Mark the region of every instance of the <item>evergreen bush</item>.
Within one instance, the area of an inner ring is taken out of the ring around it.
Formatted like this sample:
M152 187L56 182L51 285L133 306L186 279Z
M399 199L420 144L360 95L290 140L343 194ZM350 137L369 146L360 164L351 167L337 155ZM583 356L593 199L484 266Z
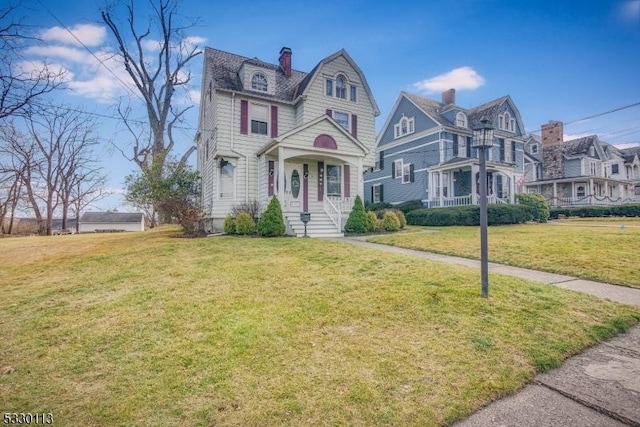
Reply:
M385 214L383 220L383 226L385 231L394 232L400 230L400 222L396 214L389 209Z
M271 237L281 236L285 234L286 230L286 225L285 227L281 206L276 196L273 196L265 211L258 222L257 231L260 236Z
M531 206L533 210L533 220L539 222L546 223L550 216L550 212L548 204L544 196L540 194L528 193L518 193L517 196L518 203L522 205Z
M412 210L421 209L424 207L422 201L420 200L411 200L400 203L394 207L398 209L405 215Z
M349 216L344 228L346 232L353 233L366 233L368 230L368 223L367 216L362 200L358 194L355 200L353 208Z
M229 234L235 234L236 232L236 223L235 219L231 215L227 215L227 217L225 218L223 227L224 233Z
M236 233L243 235L251 234L255 233L256 225L250 213L246 212L242 212L238 214L238 215L235 221L236 225Z

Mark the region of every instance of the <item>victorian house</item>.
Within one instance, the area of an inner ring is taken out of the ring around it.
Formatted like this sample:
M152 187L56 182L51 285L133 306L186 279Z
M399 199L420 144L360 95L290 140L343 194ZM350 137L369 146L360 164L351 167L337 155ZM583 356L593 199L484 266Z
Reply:
M487 119L494 127L494 146L486 152L487 165L488 195L490 203L515 203L515 193L522 191L524 170L523 148L525 141L524 127L517 107L508 95L470 109L458 106L455 101L455 89L450 89L442 94L441 102L405 92L400 93L377 139L376 162L373 169L365 176L365 197L368 202L387 202L395 204L410 200L421 200L426 207L441 207L477 204L479 195L479 166L478 151L472 148L473 129L483 119Z
M345 50L341 50L319 61L309 73L292 68L292 51L284 46L279 53L278 63L274 64L210 48L205 48L198 130L195 138L198 152L197 166L202 178L202 205L208 217L209 230L221 229L224 219L235 206L256 201L264 209L272 197L277 196L283 209L289 234L301 234L303 230L300 212L310 212L309 234L314 235L340 235L356 195L364 195L363 172L375 165L375 117L380 113L363 72Z
M525 145L525 191L543 194L551 206L608 205L635 202L640 202L640 147L620 149L600 140L596 134L565 141L563 133L563 122L551 121L541 127L541 136L533 135L529 137Z

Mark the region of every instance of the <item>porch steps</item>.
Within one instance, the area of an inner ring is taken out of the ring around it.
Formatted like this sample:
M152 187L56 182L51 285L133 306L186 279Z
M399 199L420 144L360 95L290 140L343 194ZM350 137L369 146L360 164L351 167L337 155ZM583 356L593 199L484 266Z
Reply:
M337 227L325 212L314 212L311 214L311 218L307 226L307 235L310 237L344 237L344 233L340 232ZM283 213L289 226L295 236L300 237L304 236L304 224L300 219L300 213Z

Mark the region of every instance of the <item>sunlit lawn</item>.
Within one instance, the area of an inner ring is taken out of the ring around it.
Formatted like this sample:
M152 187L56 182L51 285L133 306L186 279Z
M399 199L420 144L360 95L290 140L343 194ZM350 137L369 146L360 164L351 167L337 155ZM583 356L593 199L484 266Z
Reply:
M133 234L38 237L0 240L0 343L0 410L12 412L53 412L57 426L196 425L207 426L344 425L444 425L460 419L493 400L519 390L536 372L559 365L563 359L636 323L640 318L639 310L583 295L508 277L492 276L492 298L480 299L477 271L369 250L356 250L352 245L335 241L294 238L271 239L216 237L193 240L173 237L172 229Z
M618 218L616 219L568 219L546 224L532 224L509 226L493 226L488 229L489 252L490 261L527 268L565 274L592 280L640 288L640 218ZM408 232L374 237L370 241L408 248L470 258L479 258L479 227L409 227Z

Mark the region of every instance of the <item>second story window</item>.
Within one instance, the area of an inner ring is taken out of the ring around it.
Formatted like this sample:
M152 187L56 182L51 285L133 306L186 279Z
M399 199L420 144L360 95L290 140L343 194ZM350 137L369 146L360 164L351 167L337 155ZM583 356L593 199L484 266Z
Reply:
M251 118L251 133L256 134L267 135L268 111L268 107L265 105L252 103L251 106L250 116Z
M334 118L338 124L339 124L345 129L349 132L349 114L343 112L335 111L334 114Z
M336 91L335 95L337 98L346 99L346 89L347 85L346 82L346 78L342 75L338 75L336 79Z
M252 76L251 85L252 89L255 90L265 92L269 91L268 90L268 81L266 77L261 73L257 73Z

